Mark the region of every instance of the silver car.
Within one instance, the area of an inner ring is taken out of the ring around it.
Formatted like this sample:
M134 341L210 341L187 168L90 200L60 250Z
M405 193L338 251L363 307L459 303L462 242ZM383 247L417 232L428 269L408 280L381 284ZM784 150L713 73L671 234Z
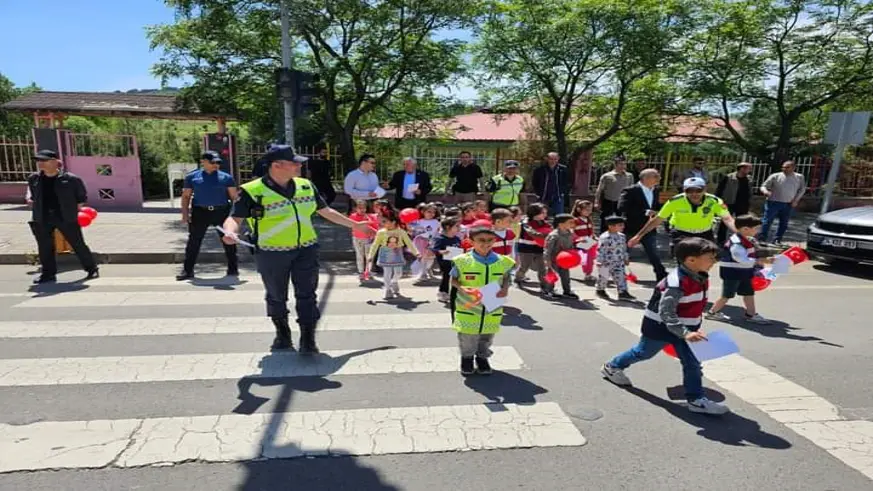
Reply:
M825 262L846 261L861 263L873 264L873 206L865 206L836 210L819 216L817 220L807 230L807 250L814 255L822 258Z

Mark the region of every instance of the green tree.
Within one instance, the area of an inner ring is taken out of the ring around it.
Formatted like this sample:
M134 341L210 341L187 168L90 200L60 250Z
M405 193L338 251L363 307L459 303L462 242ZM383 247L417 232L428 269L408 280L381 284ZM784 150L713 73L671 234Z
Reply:
M851 100L867 96L873 76L873 3L863 0L835 0L819 1L797 0L711 0L701 9L700 26L688 39L690 57L681 76L688 87L697 94L699 111L722 119L728 133L727 138L750 154L778 165L807 143L812 128L821 126L821 117L826 109L845 104ZM733 124L738 115L747 130Z
M295 42L295 65L313 71L319 76L325 124L338 145L346 166L355 166L355 132L363 118L390 103L393 97L407 90L421 96L448 79L461 67L460 56L465 43L435 35L470 25L480 0L361 1L357 0L287 0L292 16L292 35ZM154 71L165 77L192 77L195 83L185 92L201 109L239 114L262 127L273 127L278 115L273 86L273 70L280 65L280 28L277 2L232 0L166 0L178 12L175 24L151 27L149 31L153 47L159 47L166 53Z
M33 119L24 114L6 110L0 108L0 136L5 137L13 137L17 138L29 135L33 126ZM40 90L35 84L22 88L18 88L6 77L0 73L0 106L26 93Z
M682 58L675 48L676 41L687 29L691 19L682 0L634 0L627 2L604 0L497 0L492 3L489 15L480 30L480 40L475 47L475 63L485 72L481 84L491 88L484 91L499 102L532 106L544 116L545 129L556 141L558 152L566 162L571 153L569 141L583 141L575 150L582 151L595 147L621 132L643 125L651 125L675 98L670 86L664 83L661 72Z

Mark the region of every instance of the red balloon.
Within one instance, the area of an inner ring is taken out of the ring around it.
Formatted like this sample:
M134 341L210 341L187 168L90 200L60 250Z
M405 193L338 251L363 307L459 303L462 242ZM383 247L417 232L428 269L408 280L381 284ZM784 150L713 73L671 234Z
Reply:
M477 212L476 214L476 218L480 220L485 220L490 221L490 214L486 212Z
M407 224L411 223L420 219L420 214L417 209L411 208L406 208L399 213L399 217L402 223Z
M769 287L772 281L768 279L763 277L764 276L754 275L751 281L752 287L754 291L761 291Z
M85 206L87 207L82 207L79 211L89 216L92 220L96 218L98 213L96 209L89 207Z
M638 277L632 272L628 272L626 275L626 280L631 283L636 284L638 283Z
M92 221L92 218L87 214L83 212L79 212L77 216L77 220L80 227L86 227L90 225Z
M471 228L474 227L487 227L489 228L493 226L492 222L490 220L486 219L478 219L471 224Z
M556 264L563 269L569 269L573 268L577 266L581 263L581 257L577 252L573 251L563 251L558 253L555 260Z
M461 242L461 246L465 251L470 249L474 246L471 240L472 239L466 238Z
M557 274L553 271L550 271L545 275L544 280L547 282L551 284L556 284L558 280L559 279Z
M678 356L673 345L671 344L666 344L663 349L663 352L669 356L674 358L678 358Z

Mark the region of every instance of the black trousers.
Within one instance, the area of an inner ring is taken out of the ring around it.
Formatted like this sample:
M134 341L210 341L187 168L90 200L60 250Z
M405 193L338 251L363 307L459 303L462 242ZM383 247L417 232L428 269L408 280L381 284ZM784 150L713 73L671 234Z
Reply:
M418 199L408 200L402 197L403 196L399 196L395 198L395 206L398 211L408 208L416 208L422 201Z
M652 266L657 279L659 280L668 275L666 269L661 261L658 250L657 241L657 231L652 231L642 237L640 243L643 247L646 255L649 261Z
M692 233L680 231L675 228L671 230L670 237L671 237L670 254L672 256L674 255L674 251L675 245L685 238L696 237L702 238L710 241L715 243L715 238L713 233L711 230L709 231L698 233Z
M203 239L210 226L221 226L229 214L230 206L225 206L209 208L195 206L190 213L189 234L186 246L183 270L191 274L195 265ZM222 243L226 256L228 269L238 270L237 246ZM219 239L225 235L217 231Z
M600 203L600 233L607 231L606 218L616 213L618 206L618 202L602 199Z
M58 230L70 244L84 269L89 272L97 269L97 265L92 253L86 244L80 227L77 222L63 222L57 217L47 217L46 221L36 222L30 222L31 229L37 242L42 276L53 277L57 275L57 267L54 242L54 231Z
M450 279L450 273L454 264L451 261L445 260L438 256L437 260L441 273L441 280L438 291L442 293L449 293Z

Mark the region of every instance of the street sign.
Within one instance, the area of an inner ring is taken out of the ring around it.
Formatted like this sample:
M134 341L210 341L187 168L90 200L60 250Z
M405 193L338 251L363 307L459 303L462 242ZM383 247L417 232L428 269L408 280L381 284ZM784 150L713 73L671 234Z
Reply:
M830 114L829 122L823 143L837 145L841 143L845 145L860 145L864 143L866 132L871 116L871 112L838 112Z

